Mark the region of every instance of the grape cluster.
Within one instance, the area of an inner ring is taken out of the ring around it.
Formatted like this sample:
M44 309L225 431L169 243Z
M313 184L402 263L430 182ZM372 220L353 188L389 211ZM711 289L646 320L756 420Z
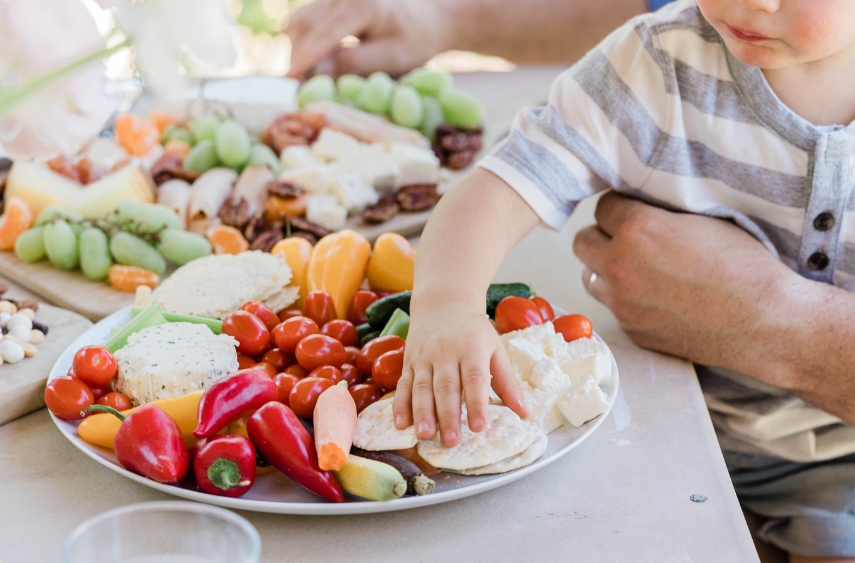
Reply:
M212 249L208 240L200 235L184 231L178 216L171 208L157 204L144 204L132 201L123 201L107 217L91 222L78 213L55 206L49 206L42 211L32 228L19 236L15 245L15 255L27 262L37 262L45 258L56 268L69 271L79 268L88 279L99 281L105 280L113 263L139 267L161 275L166 271L166 261L181 265L197 258L211 254Z

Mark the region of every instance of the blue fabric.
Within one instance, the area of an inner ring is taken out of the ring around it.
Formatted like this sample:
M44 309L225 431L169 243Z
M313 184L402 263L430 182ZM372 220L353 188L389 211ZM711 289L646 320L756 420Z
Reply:
M674 0L648 0L651 12L655 11L661 8Z

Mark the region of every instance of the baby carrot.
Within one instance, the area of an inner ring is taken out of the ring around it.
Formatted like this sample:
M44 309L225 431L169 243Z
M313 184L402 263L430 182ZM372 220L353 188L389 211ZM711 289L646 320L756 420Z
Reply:
M356 429L357 415L355 402L348 391L346 381L329 388L321 394L314 409L313 418L315 433L315 442L319 460L319 467L324 470L333 471L338 471L348 463L348 456Z

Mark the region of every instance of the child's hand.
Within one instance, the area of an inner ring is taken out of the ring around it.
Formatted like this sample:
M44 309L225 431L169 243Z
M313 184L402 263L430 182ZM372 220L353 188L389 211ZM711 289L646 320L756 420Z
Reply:
M450 448L458 443L461 435L461 390L465 393L469 428L477 432L485 430L492 372L492 386L505 405L524 418L528 414L519 385L498 335L482 310L447 302L421 310L412 316L405 352L404 371L398 384L393 407L396 428L402 429L414 423L418 439L430 439L436 434L438 417L442 445Z

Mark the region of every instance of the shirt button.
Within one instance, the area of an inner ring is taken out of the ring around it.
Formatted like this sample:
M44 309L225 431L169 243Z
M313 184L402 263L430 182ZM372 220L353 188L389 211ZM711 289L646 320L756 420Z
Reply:
M819 271L824 269L828 266L829 262L829 258L825 253L821 252L814 252L808 259L807 264L808 268L815 271Z
M821 231L827 231L834 227L834 216L827 212L823 212L816 216L814 220L813 224L816 230Z

